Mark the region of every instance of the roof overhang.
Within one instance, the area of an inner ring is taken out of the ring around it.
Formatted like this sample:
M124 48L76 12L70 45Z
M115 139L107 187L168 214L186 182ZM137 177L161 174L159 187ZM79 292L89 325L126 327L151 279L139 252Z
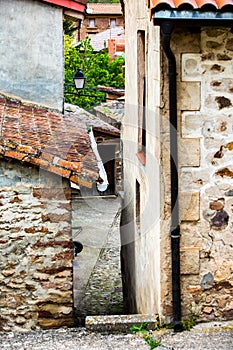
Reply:
M66 9L75 11L79 12L84 13L86 8L86 2L88 2L84 0L80 0L80 2L79 2L72 0L41 0L41 1L55 5Z
M168 9L165 9L154 12L152 16L154 25L159 25L164 22L169 22L177 25L194 26L205 26L209 25L218 26L233 26L233 12L206 11L194 10L186 10Z

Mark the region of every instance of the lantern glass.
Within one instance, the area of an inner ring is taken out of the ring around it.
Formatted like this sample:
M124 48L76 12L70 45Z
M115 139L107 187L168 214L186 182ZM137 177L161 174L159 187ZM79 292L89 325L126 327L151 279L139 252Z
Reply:
M76 89L79 90L83 89L85 84L85 80L86 78L80 68L78 70L73 77L73 79L75 86Z

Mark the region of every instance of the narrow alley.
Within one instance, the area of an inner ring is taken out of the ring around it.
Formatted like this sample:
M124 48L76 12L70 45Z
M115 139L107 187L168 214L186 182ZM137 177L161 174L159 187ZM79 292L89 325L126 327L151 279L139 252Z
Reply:
M120 214L120 199L114 196L112 197L99 197L85 198L75 197L73 200L73 240L81 242L83 246L83 250L74 258L74 306L76 310L77 323L82 323L86 315L104 315L123 314L123 301L121 277L120 264L120 234L119 230Z

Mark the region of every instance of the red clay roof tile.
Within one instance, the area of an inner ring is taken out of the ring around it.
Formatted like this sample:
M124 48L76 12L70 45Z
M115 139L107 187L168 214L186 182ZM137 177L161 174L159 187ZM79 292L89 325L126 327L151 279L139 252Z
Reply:
M25 103L15 98L10 98L2 94L0 97L0 152L1 156L9 157L33 164L69 179L74 179L76 183L91 187L93 181L98 180L98 170L96 158L93 152L85 123L74 116L63 115L58 112L34 105Z
M115 15L122 15L122 11L121 4L119 3L88 3L87 5L87 9L93 12L88 12L88 15L104 15L108 14Z
M222 10L225 6L232 6L232 11L233 9L233 0L150 0L148 1L150 9L156 10L156 8L160 8L169 6L172 9L178 9L182 6L188 5L193 9L201 9L205 6L211 6L218 10Z
M111 135L114 137L120 137L120 130L115 127L102 120L96 116L86 111L75 105L69 104L65 104L65 115L75 118L81 122L83 122L88 126L92 127L93 131L98 131L103 133Z

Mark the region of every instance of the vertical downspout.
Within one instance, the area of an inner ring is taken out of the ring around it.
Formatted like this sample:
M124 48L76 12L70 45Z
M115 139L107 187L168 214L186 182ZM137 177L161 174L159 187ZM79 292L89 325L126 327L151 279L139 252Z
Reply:
M180 277L180 236L179 213L179 207L178 198L179 194L178 190L178 151L177 128L177 98L176 75L176 59L170 47L171 36L173 28L173 24L166 22L161 24L161 32L163 49L167 57L169 66L168 70L169 84L169 107L170 129L170 174L171 196L171 227L170 231L172 256L172 292L173 314L174 332L182 331L181 312L181 300Z

